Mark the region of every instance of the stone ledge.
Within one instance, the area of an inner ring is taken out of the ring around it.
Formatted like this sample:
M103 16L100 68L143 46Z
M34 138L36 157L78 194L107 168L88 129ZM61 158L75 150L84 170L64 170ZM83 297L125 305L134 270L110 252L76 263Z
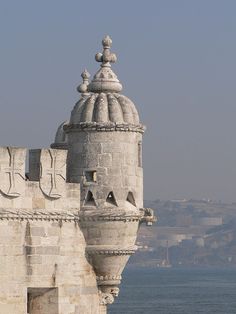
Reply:
M55 212L31 211L17 211L5 210L1 209L0 212L0 220L26 220L47 221L57 221L72 222L79 221L79 218L77 213L62 212Z

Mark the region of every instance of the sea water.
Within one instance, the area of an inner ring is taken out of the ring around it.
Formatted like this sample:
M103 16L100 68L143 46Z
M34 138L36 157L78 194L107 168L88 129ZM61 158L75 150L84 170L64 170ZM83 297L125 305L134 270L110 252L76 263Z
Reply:
M156 313L165 314L196 314L200 313L209 314L236 314L236 269L185 269L171 268L161 269L163 268L149 269L141 268L139 269L127 269L123 274L123 278L119 297L113 304L108 307L108 314L141 314L145 313L152 314Z

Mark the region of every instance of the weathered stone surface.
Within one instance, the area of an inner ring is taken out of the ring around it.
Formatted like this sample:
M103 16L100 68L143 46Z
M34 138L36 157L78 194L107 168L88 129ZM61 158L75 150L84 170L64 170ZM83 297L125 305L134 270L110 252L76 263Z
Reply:
M99 313L99 300L96 279L93 272L84 255L85 245L83 234L76 225L70 222L64 222L62 227L59 223L56 225L52 222L39 221L35 219L30 222L22 221L18 228L19 220L12 221L12 225L6 224L7 220L0 220L0 261L1 265L0 272L0 279L4 284L0 290L0 313L22 314L26 314L26 292L33 294L32 288L36 289L37 296L32 294L33 302L30 313L36 314L35 310L38 303L43 311L38 313L55 313L66 314L75 313L75 309L81 313ZM55 287L60 291L60 295L66 297L46 297L48 293L37 292L37 287L42 287L47 288L50 292ZM20 240L20 245L13 245L13 236ZM11 240L5 243L3 235L8 236L12 234ZM49 307L53 304L56 305L57 312ZM48 242L44 242L46 238ZM66 251L66 255L62 254Z

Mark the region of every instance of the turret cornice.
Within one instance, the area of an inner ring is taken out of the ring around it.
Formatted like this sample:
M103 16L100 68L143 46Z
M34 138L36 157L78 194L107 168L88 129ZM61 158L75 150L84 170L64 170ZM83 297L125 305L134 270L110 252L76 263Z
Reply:
M69 132L86 131L90 131L109 132L113 131L126 132L137 132L142 134L145 132L146 128L144 125L140 124L128 124L120 123L122 124L116 123L107 123L87 122L80 122L82 123L74 124L69 124L64 126L64 130L68 133Z

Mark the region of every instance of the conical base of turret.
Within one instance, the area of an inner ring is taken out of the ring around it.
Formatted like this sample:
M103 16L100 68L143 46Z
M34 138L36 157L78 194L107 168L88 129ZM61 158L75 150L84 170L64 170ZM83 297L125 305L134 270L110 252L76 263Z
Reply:
M114 297L118 296L119 291L118 287L121 281L121 275L127 263L130 256L135 253L136 249L135 243L138 229L141 217L140 211L136 209L132 211L128 211L120 208L115 208L111 209L104 209L103 211L95 210L82 210L80 213L80 225L87 244L86 251L88 260L93 267L97 277L98 287L104 297L105 296L108 303L114 302ZM102 302L105 302L103 297Z

